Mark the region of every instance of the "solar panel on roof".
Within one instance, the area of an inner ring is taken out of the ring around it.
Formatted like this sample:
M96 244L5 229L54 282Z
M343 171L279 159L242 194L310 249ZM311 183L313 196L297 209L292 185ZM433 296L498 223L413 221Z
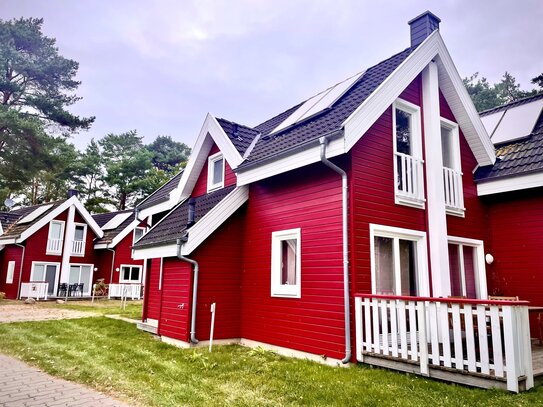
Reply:
M18 224L22 224L31 222L33 221L46 212L54 205L52 204L48 204L50 205L44 205L37 208L17 222Z
M131 216L133 214L130 212L125 212L127 213L118 214L116 215L105 224L101 229L104 230L110 230L115 229L124 222L127 218Z
M500 111L495 113L487 115L481 117L481 120L486 130L488 135L491 137L499 122L503 116L505 112L506 111Z
M313 116L330 107L350 89L354 84L365 72L361 72L343 81L312 97L305 102L297 109L285 120L270 133L278 132L290 126Z
M496 144L507 142L526 137L531 134L543 108L543 98L532 102L524 104L507 109L503 117L494 132L491 138L492 142Z

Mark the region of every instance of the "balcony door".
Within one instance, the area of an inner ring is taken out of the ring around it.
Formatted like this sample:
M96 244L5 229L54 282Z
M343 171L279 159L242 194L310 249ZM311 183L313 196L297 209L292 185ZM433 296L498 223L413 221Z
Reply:
M58 282L59 263L33 263L32 268L30 280L32 282L48 282L48 295L53 295Z

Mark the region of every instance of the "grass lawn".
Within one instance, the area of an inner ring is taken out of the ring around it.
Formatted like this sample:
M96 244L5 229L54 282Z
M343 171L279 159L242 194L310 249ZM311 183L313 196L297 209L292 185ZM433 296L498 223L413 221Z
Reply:
M96 299L93 304L90 300L70 300L66 303L62 304L58 304L54 301L39 301L34 306L50 308L70 309L72 310L93 312L102 315L120 315L127 318L140 319L142 311L142 301L127 301L125 309L121 308L121 300ZM4 300L0 302L0 306L5 305L22 304L24 301Z
M234 345L216 347L210 355L206 349L179 349L156 340L153 336L139 330L132 324L103 317L70 320L0 324L0 348L2 352L15 356L54 375L81 383L140 405L161 406L218 406L222 405L261 406L299 405L384 406L534 406L543 404L543 386L519 395L504 392L473 389L382 370L358 366L348 369L327 367L313 362L285 358L258 349L253 350Z

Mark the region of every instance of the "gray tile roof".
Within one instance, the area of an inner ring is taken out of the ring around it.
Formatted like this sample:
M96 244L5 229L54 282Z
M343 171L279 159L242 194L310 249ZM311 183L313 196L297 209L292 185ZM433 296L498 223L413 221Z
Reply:
M157 246L170 243L175 243L178 238L184 237L188 218L188 200L186 200L175 207L158 223L133 246L139 248ZM236 186L229 186L196 198L195 207L195 221L197 222L231 192Z
M269 134L301 104L299 104L253 128L262 133L254 148L244 162L240 165L241 169L263 160L283 154L294 148L316 139L324 134L341 129L342 124L354 111L411 53L416 48L409 48L368 69L357 81L333 106L310 118L272 135Z
M136 207L139 211L167 201L169 198L170 192L174 190L178 185L183 172L183 169L181 171L164 184L158 189L138 204Z
M475 174L475 181L482 182L494 179L526 174L543 171L543 112L539 117L533 131L527 138L502 145L496 148L496 161L494 165L479 168ZM508 108L512 104L500 107L501 108ZM521 99L522 105L527 102ZM543 95L539 95L537 99L543 97ZM530 101L537 100L531 97Z
M247 126L243 125L230 121L221 118L217 118L218 122L225 132L242 157L243 156L255 138L260 135L260 131L251 128Z
M9 212L0 212L0 219L4 233L4 234L0 236L0 240L10 238L14 238L19 237L22 233L45 217L56 208L67 200L59 200L61 201L50 202L32 206L16 209ZM22 224L16 223L21 219L32 212L36 209L45 205L53 205L49 209L32 221L27 223Z
M131 224L134 219L133 215L124 220L116 229L103 230L104 234L102 238L99 238L94 241L95 244L106 244L111 243L113 239L127 227ZM110 220L116 215L126 213L134 213L133 209L126 210L92 215L93 218L100 227L101 228Z

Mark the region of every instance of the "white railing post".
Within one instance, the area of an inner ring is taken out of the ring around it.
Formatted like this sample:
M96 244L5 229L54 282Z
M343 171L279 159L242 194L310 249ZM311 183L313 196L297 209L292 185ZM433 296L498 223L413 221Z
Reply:
M425 302L421 301L417 301L417 316L419 332L418 337L420 353L419 361L420 367L420 374L428 377L429 373L428 342L427 341L426 315Z
M363 362L363 355L362 351L363 343L363 334L362 311L362 299L359 297L355 297L355 316L356 338L356 358L358 362Z
M521 350L521 361L523 368L520 373L526 376L526 391L534 387L534 381L533 366L530 329L529 320L529 311L527 306L518 307L517 313L519 317L518 332L519 346Z
M505 353L505 366L507 382L507 387L508 391L519 392L518 382L519 374L520 371L519 348L517 328L517 318L512 306L502 306L504 343Z

